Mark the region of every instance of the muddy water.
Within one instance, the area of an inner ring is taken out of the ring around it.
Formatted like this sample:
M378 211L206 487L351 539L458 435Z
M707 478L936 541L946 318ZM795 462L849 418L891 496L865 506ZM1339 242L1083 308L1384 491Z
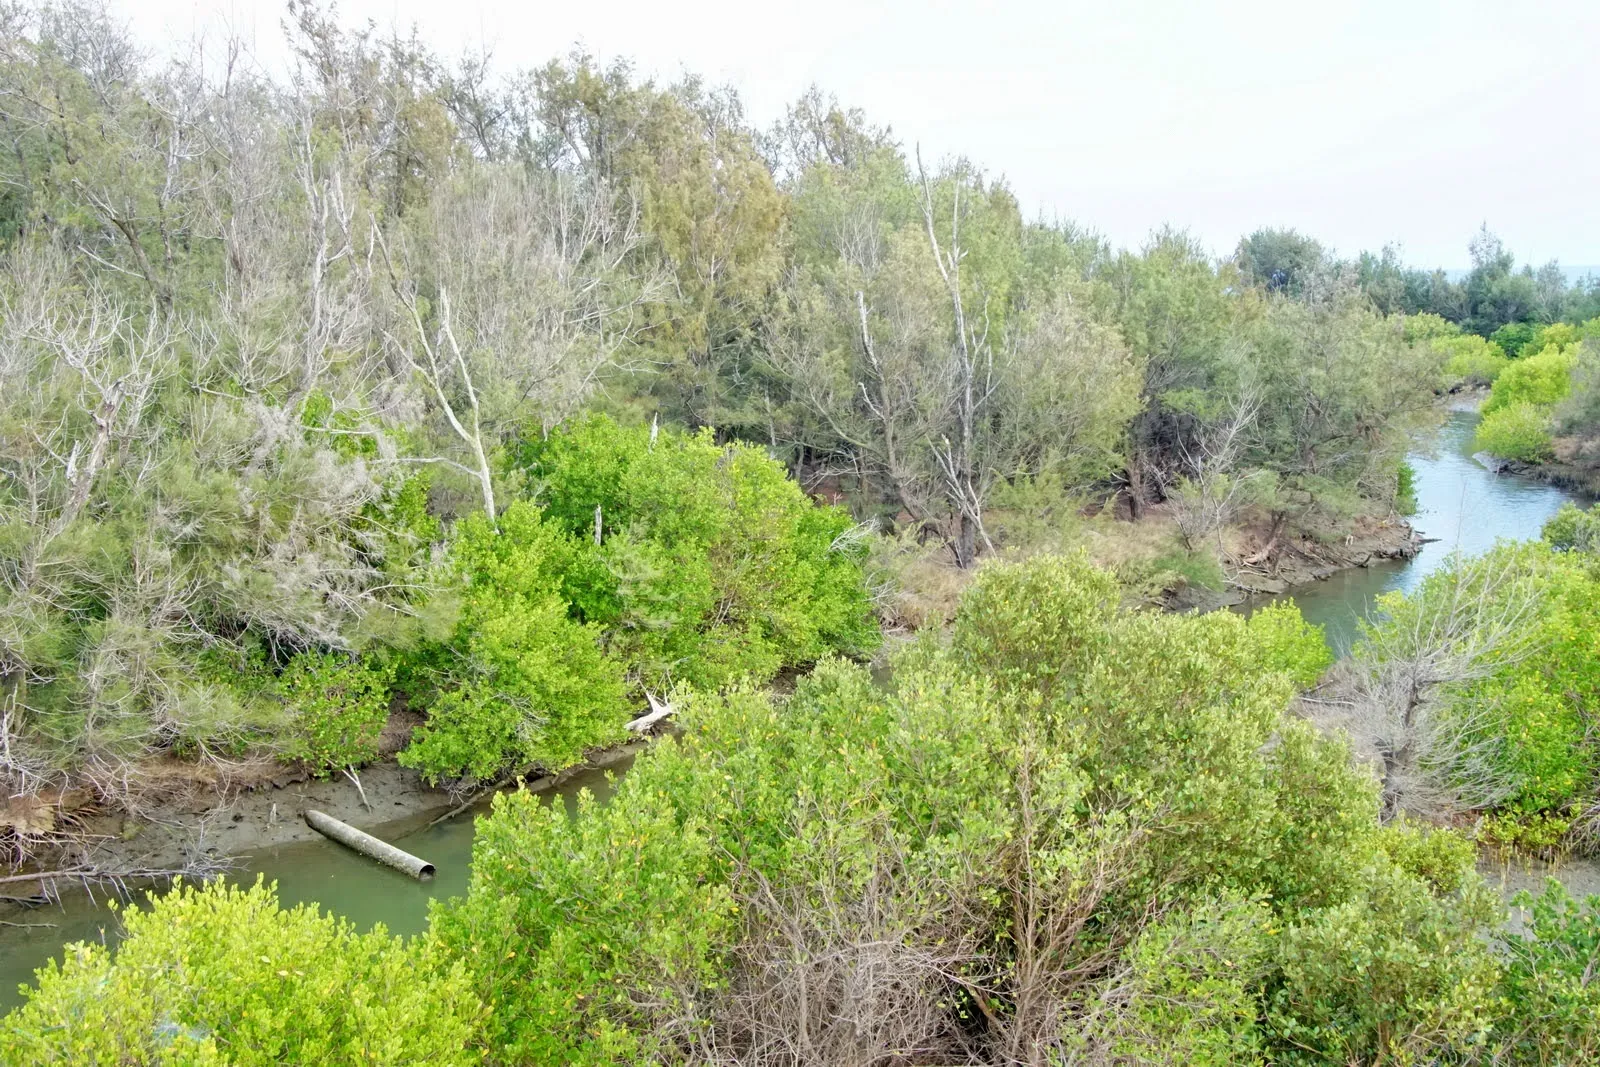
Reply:
M488 810L488 800L478 807L431 828L428 824L444 810L432 811L365 829L434 864L438 875L423 883L320 838L260 850L238 858L241 865L228 875L229 880L251 885L259 874L276 883L282 904L317 903L325 910L344 915L365 930L380 922L392 933L413 936L426 928L429 901L465 894L476 818ZM72 894L60 904L22 911L8 910L0 921L38 925L0 927L0 1013L20 1002L18 988L67 943L114 941L118 930L117 914L83 894ZM562 803L574 812L579 791L587 789L602 801L611 797L615 776L625 772L633 759L629 757L603 770L585 771L540 794L551 803Z

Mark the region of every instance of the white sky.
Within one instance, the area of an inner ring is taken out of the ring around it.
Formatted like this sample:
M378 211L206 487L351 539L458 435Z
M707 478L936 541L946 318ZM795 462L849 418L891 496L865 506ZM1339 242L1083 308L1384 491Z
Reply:
M416 27L447 56L487 46L503 69L536 65L580 43L603 58L624 57L667 79L686 69L740 90L751 118L764 127L813 81L934 158L961 153L1008 180L1028 212L1077 220L1131 246L1164 221L1189 229L1220 253L1258 226L1294 226L1346 254L1396 241L1418 266L1465 266L1469 236L1485 220L1524 261L1600 265L1600 62L1600 3L1595 0L1280 0L1139 2L1135 0L993 0L986 4L922 0L655 0L343 0L341 18ZM281 0L114 0L148 46L158 50L203 28L232 24L268 63L282 61Z

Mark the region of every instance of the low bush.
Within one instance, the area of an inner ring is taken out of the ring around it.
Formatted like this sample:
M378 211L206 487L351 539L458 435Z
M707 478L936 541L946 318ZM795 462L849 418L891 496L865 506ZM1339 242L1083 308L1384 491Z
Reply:
M1554 457L1550 426L1551 418L1549 409L1536 404L1524 402L1500 408L1484 416L1476 430L1475 447L1500 458L1533 463L1544 462Z
M272 889L259 883L248 889L217 884L201 889L183 885L122 916L127 935L115 951L88 942L68 946L64 960L43 967L25 1002L0 1026L0 1059L9 1064L114 1065L128 1064L215 1065L323 1064L462 1065L482 1062L474 1048L481 1011L461 963L446 963L387 935L382 926L360 935L349 921L318 913L314 907L279 908Z
M1473 334L1466 334L1453 337L1436 339L1432 344L1449 355L1444 372L1450 385L1475 386L1479 387L1492 385L1512 362L1498 344Z
M282 754L287 759L304 761L319 773L369 762L378 755L379 736L388 718L392 669L359 658L312 652L295 655L278 678L278 691L291 710L289 737Z
M581 760L586 749L620 741L633 697L687 683L713 690L744 676L759 682L832 651L856 655L874 648L878 637L864 576L868 537L839 509L815 505L764 451L745 445L719 446L706 434L655 433L595 417L527 446L520 455L536 499L514 502L493 525L480 515L460 522L440 586L460 597L459 616L449 639L419 649L404 666L428 706L428 720L400 759L434 777L491 778L508 766L562 767Z
M1586 510L1568 501L1541 529L1541 538L1556 549L1593 552L1600 551L1600 505L1592 505Z
M1572 372L1577 363L1577 347L1552 345L1513 363L1500 374L1482 408L1485 418L1505 409L1527 404L1548 410L1570 393Z
M1504 991L1513 1009L1503 1016L1501 1038L1509 1062L1535 1064L1578 1064L1600 1062L1600 982L1594 978L1600 966L1600 895L1577 901L1553 878L1537 898L1524 891L1513 903L1527 914L1527 936L1508 936L1502 942L1506 958Z
M962 604L948 648L927 637L902 649L886 689L860 667L826 660L785 699L751 689L683 698L682 735L643 754L605 808L585 800L575 821L525 795L501 799L479 833L468 897L433 911L434 946L471 962L488 1019L489 1057L503 1063L762 1062L783 1050L805 1062L874 1062L912 1053L923 1060L995 1063L1160 1058L1175 1049L1198 1063L1366 1061L1432 1049L1470 1051L1496 1021L1496 965L1480 934L1490 915L1467 848L1451 835L1379 831L1373 782L1350 765L1346 750L1285 715L1290 697L1327 659L1320 635L1292 610L1183 617L1118 611L1113 580L1080 560L1046 558L982 567Z
M436 666L430 677L438 692L429 705L428 718L399 760L431 777L491 778L510 764L541 764L553 770L582 760L586 748L619 741L628 716L623 665L601 649L601 627L575 619L561 588L583 553L581 543L546 521L532 503L519 502L506 509L497 528L480 515L459 523L451 553L448 584L462 587L462 602L454 635L443 648L422 651Z

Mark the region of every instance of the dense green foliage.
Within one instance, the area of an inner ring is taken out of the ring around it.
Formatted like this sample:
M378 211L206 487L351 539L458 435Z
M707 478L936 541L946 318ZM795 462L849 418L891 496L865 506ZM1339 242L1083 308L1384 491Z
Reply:
M1600 961L1600 898L1591 897L1586 901L1576 900L1554 878L1537 899L1521 893L1515 904L1529 914L1529 937L1507 938L1506 993L1518 1010L1503 1022L1511 1062L1536 1064L1585 1063L1600 1057L1600 1035L1594 1022L1600 1017L1600 988L1594 981L1595 967Z
M304 652L290 660L277 681L280 691L294 715L290 735L282 753L286 758L303 760L317 769L365 764L377 756L379 736L388 718L392 671L363 661Z
M1589 718L1600 700L1600 569L1589 553L1557 550L1581 542L1589 517L1573 508L1557 516L1545 530L1550 543L1504 543L1480 557L1458 560L1428 576L1413 594L1380 597L1381 616L1364 626L1364 636L1335 686L1346 701L1344 725L1381 765L1387 804L1431 817L1492 808L1513 816L1536 818L1529 831L1552 846L1570 826L1581 839L1600 801L1600 751L1595 745ZM1490 836L1516 839L1517 828L1508 822Z
M0 1040L17 1063L485 1062L503 1064L875 1062L894 1056L988 1064L1085 1062L1565 1064L1600 1041L1593 986L1600 898L1576 902L1555 886L1533 901L1526 933L1507 933L1498 901L1474 870L1475 849L1461 834L1400 818L1381 824L1382 789L1345 748L1289 711L1329 665L1323 637L1290 605L1242 615L1175 616L1121 610L1115 580L1076 557L1042 557L983 568L964 601L947 645L928 635L900 650L886 686L855 665L827 658L786 697L751 686L681 694L683 733L644 752L605 807L584 794L574 814L524 791L499 797L479 828L468 897L433 905L431 932L410 947L302 909L279 911L267 890L183 889L128 917L128 936L116 953L83 945L46 970ZM1564 556L1524 549L1524 567L1547 600ZM1430 592L1390 606L1394 628L1439 604ZM1496 684L1523 663L1506 656L1480 683Z
M455 632L437 645L425 644L407 661L410 674L437 690L427 722L401 760L431 775L488 778L511 763L557 769L582 759L585 749L622 739L629 691L665 691L682 683L713 689L742 677L765 683L781 669L811 662L827 652L867 653L878 640L862 576L864 545L844 511L815 506L761 449L744 445L718 446L709 436L623 428L597 417L525 447L522 461L543 507L521 500L503 511L496 526L477 514L459 522L443 587L459 590L461 604Z
M469 897L434 909L435 948L470 959L487 1008L490 1057L504 1063L871 1061L898 1051L984 1063L1046 1063L1073 1056L1160 1060L1177 1048L1193 1062L1310 1063L1476 1057L1511 1039L1550 1055L1561 1046L1519 1023L1524 1001L1561 998L1577 1040L1594 1040L1594 1026L1576 1011L1570 968L1589 951L1593 904L1559 929L1547 923L1515 969L1506 972L1482 936L1499 922L1493 897L1472 871L1473 848L1455 835L1402 822L1380 829L1375 784L1334 744L1285 714L1291 694L1327 665L1326 647L1291 607L1257 615L1159 616L1118 612L1112 580L1077 560L1041 558L1024 566L987 566L963 605L948 650L924 640L901 653L886 690L853 665L826 662L787 699L749 689L688 701L681 738L643 755L605 808L586 802L575 819L524 794L502 798L480 830Z
M1593 505L1586 510L1568 502L1544 526L1541 532L1542 539L1556 548L1600 553L1600 505Z
M1519 402L1501 408L1483 418L1475 430L1474 446L1500 458L1532 463L1549 461L1554 454L1550 428L1551 418L1549 409L1533 403Z
M605 628L610 650L629 665L631 676L647 687L663 690L678 682L713 689L740 676L767 681L781 668L811 662L827 651L870 652L878 639L860 575L866 531L855 528L844 509L814 506L761 448L745 444L718 445L708 431L693 435L624 428L598 417L525 447L522 460L548 519L582 547L561 583L582 617Z
M1505 458L1541 463L1554 458L1553 434L1559 429L1584 436L1600 431L1600 420L1592 410L1594 389L1591 371L1596 343L1588 338L1600 328L1600 319L1575 327L1562 324L1534 331L1520 358L1507 364L1496 377L1489 397L1482 407L1484 417L1477 432L1477 446Z
M580 761L586 748L620 740L627 717L622 664L599 648L600 628L571 617L569 604L561 593L561 578L580 549L529 503L519 501L501 514L498 530L480 515L461 522L450 560L464 591L455 633L439 648L425 648L412 673L428 676L441 691L429 706L429 718L400 760L435 777L446 775L488 779L512 762L558 768Z
M284 1063L465 1065L482 1061L472 1050L481 1011L462 964L441 962L379 929L359 935L348 921L321 914L313 907L279 908L271 889L258 884L252 888L180 886L142 907L124 911L125 938L115 952L94 943L69 946L65 959L42 970L26 1004L7 1017L0 1031L0 1053L8 1064L110 1067L122 1064L250 1067Z
M331 8L297 2L284 25L292 61L278 80L245 62L219 71L201 48L162 67L145 61L97 0L21 4L0 17L0 107L10 148L0 160L0 777L14 794L87 783L122 804L143 763L173 752L204 760L264 751L326 770L370 759L381 705L433 713L410 760L437 776L481 776L511 763L560 761L613 738L626 701L681 682L708 687L871 646L858 549L871 525L966 568L1090 494L1124 494L1130 515L1169 502L1181 528L1142 563L1177 582L1220 584L1221 530L1254 508L1277 530L1390 511L1410 434L1430 421L1446 354L1310 240L1264 230L1227 262L1170 228L1120 252L1076 225L1028 220L1005 184L959 158L930 167L865 118L812 91L765 132L749 127L735 97L690 78L664 85L580 54L515 76L442 60L417 39L342 26ZM796 483L845 505L851 515L807 507ZM1033 513L1001 521L996 503L1028 500Z

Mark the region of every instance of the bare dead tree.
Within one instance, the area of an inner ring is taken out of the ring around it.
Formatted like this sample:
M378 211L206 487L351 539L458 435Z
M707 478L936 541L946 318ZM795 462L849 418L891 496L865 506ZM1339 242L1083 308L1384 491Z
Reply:
M998 388L987 303L976 316L969 316L962 287L961 265L966 253L961 244L962 182L952 183L952 202L948 248L941 247L937 231L932 187L917 151L917 160L924 218L930 248L952 305L955 343L948 371L953 420L952 431L933 443L933 451L945 484L944 489L956 516L954 550L958 567L970 567L976 558L976 542L979 537L992 552L994 546L983 524L983 511L995 478L993 468L984 466L978 454L978 437Z
M1392 617L1370 628L1350 657L1340 661L1323 685L1300 700L1303 712L1319 725L1348 732L1360 756L1372 761L1382 783L1385 818L1404 812L1432 818L1491 806L1513 794L1521 784L1499 754L1505 739L1498 708L1462 697L1463 689L1537 652L1531 624L1538 612L1539 586L1518 568L1473 566L1459 559L1453 567L1424 583Z
M748 866L737 875L746 929L735 958L733 985L712 1001L713 1028L696 1049L696 1062L746 1065L859 1067L896 1062L976 1062L977 1048L968 1046L950 1006L982 954L960 914L928 912L928 902L942 895L884 825L871 832L878 844L866 871L851 861L845 842L822 843L813 880L778 884Z
M641 238L635 205L615 199L603 185L558 177L538 180L502 169L439 195L433 205L432 270L424 269L422 248L405 248L392 255L388 238L374 225L374 241L388 266L390 285L408 323L408 340L389 335L390 346L427 390L453 434L467 449L466 463L444 456L418 458L464 471L477 481L486 514L495 517L496 506L490 457L502 433L531 417L546 431L573 412L620 349L642 328L641 311L662 282L652 270L634 271L630 257ZM420 281L431 272L437 298L429 305L422 299Z
M1205 541L1215 537L1219 558L1223 555L1222 532L1250 497L1253 479L1239 471L1239 463L1260 406L1260 391L1248 382L1233 399L1227 412L1199 434L1193 443L1187 438L1179 439L1182 458L1188 473L1168 494L1181 539L1188 550L1195 551Z

